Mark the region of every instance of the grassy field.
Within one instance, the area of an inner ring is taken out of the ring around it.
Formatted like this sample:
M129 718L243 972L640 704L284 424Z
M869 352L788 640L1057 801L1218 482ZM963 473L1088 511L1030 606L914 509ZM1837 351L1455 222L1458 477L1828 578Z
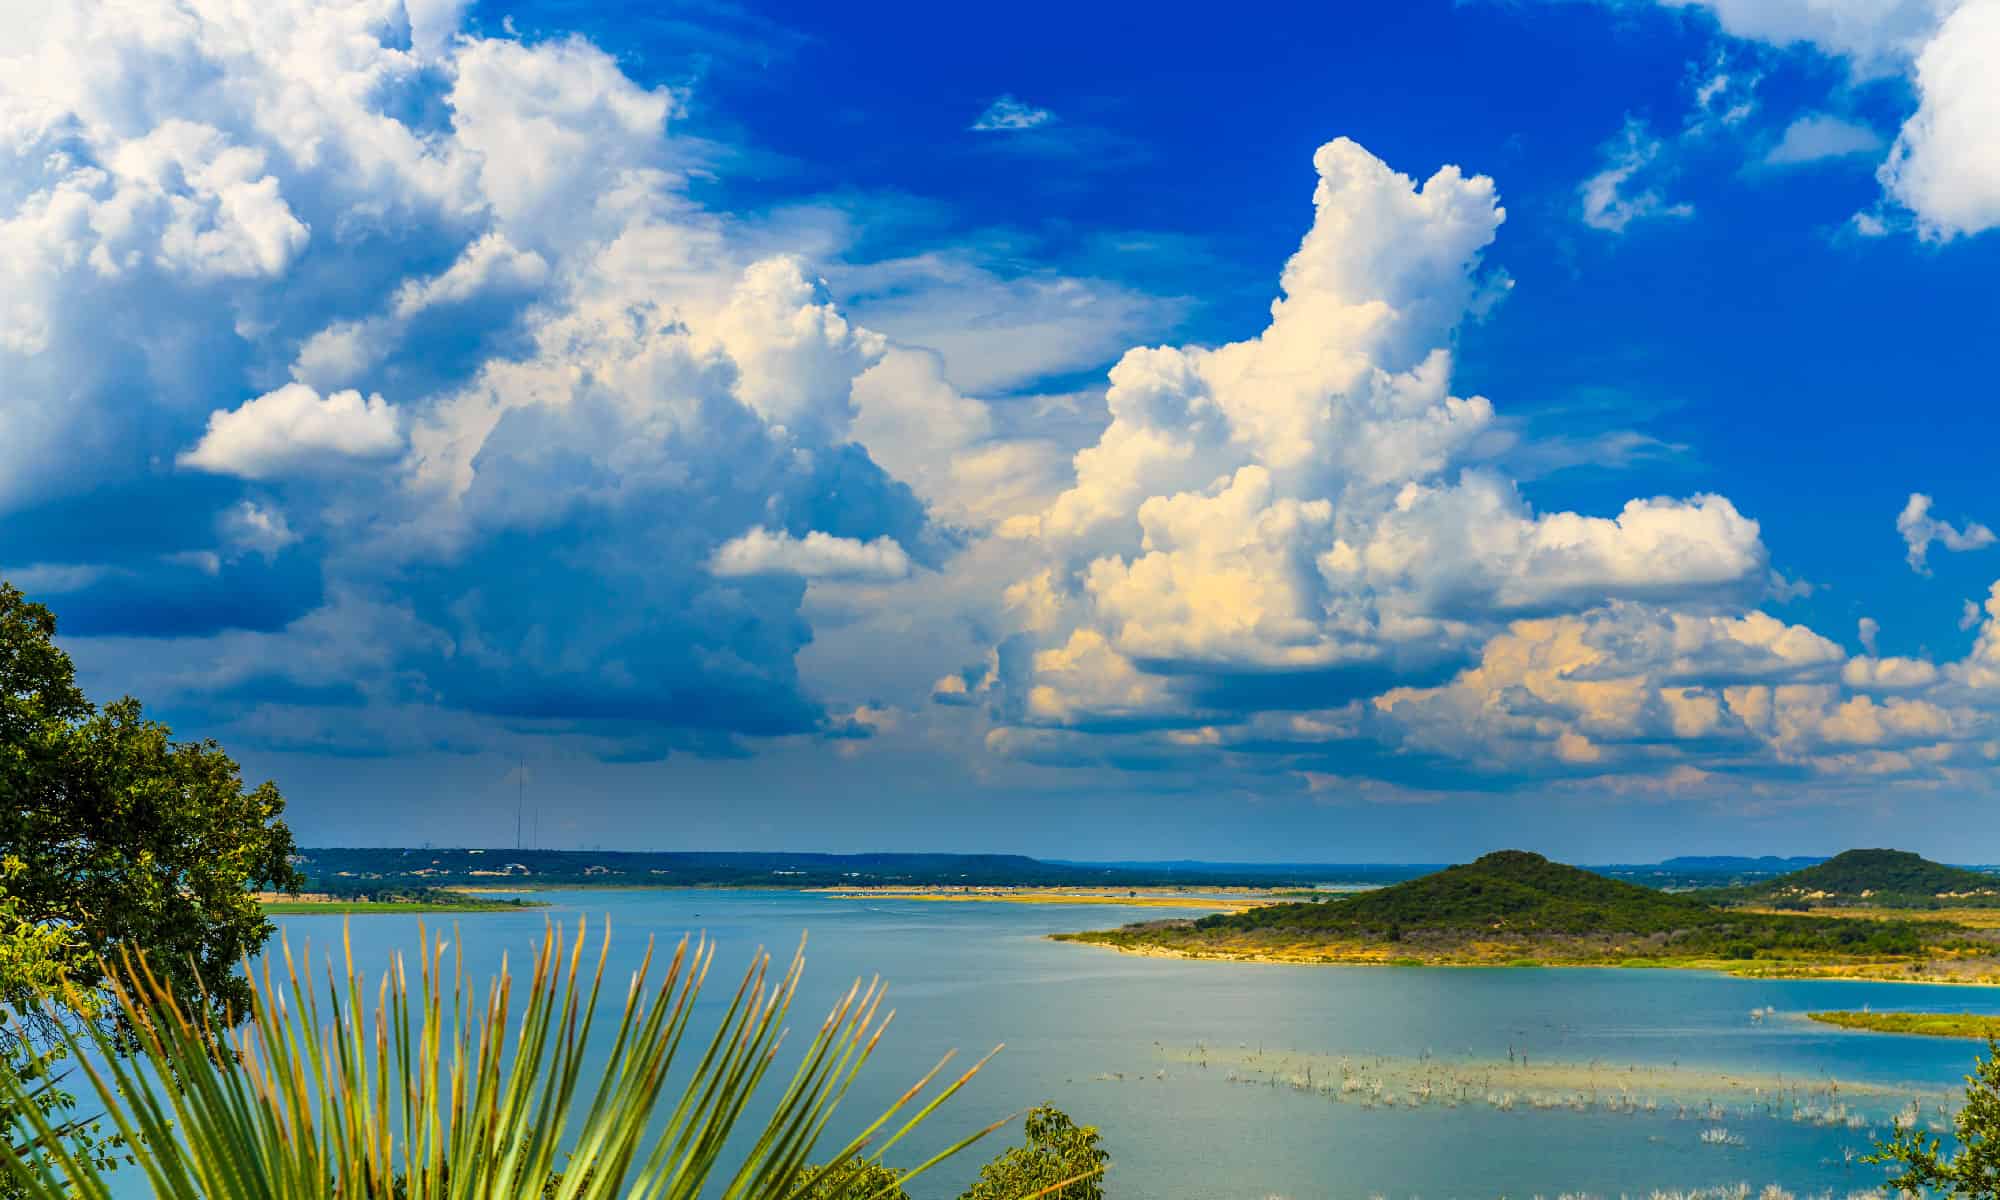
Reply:
M1859 905L1835 907L1818 907L1811 910L1813 916L1847 919L1908 921L1950 924L1972 929L2000 929L2000 908L1986 907L1895 908ZM1761 906L1747 906L1737 911L1769 915L1784 915L1793 911Z
M1811 1020L1844 1028L1888 1033L1978 1039L2000 1037L2000 1017L1972 1014L1872 1011L1826 1011L1808 1013Z

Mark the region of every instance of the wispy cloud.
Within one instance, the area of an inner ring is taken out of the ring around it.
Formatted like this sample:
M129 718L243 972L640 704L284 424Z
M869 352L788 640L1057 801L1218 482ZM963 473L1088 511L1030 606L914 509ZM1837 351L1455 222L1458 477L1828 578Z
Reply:
M1056 121L1056 115L1050 110L1026 104L1008 92L993 100L969 128L976 132L1015 132L1038 128Z
M1592 228L1611 233L1622 233L1636 222L1652 218L1684 218L1692 216L1695 209L1688 203L1667 201L1657 187L1644 183L1648 172L1661 158L1662 142L1648 133L1643 122L1630 118L1619 136L1605 147L1605 167L1578 186L1584 223Z
M1932 497L1921 493L1912 493L1898 517L1896 525L1907 546L1907 559L1913 570L1926 575L1930 573L1927 561L1928 550L1934 542L1953 552L1976 550L1993 544L1997 537L1991 529L1975 521L1967 521L1961 528L1930 516Z
M1809 113L1796 119L1788 126L1779 140L1766 154L1762 161L1765 166L1786 167L1833 159L1877 155L1883 148L1886 140L1868 125L1823 113Z

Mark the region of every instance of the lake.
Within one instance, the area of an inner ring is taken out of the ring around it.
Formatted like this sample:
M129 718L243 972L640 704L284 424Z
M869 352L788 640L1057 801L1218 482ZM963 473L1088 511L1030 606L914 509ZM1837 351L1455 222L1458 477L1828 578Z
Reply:
M809 932L805 989L793 1014L794 1046L856 977L885 977L897 1019L850 1101L852 1117L882 1104L953 1047L969 1062L1001 1041L1007 1049L934 1120L933 1144L1046 1099L1102 1131L1113 1162L1107 1188L1112 1197L1253 1200L1318 1197L1619 1196L1740 1184L1840 1196L1878 1186L1880 1170L1853 1162L1915 1095L1924 1124L1942 1120L1936 1102L1956 1094L1977 1043L1850 1032L1807 1023L1800 1014L1821 1008L1928 1008L2000 1013L2000 989L1823 981L1765 981L1669 970L1307 967L1152 959L1045 940L1044 934L1172 915L1154 908L861 899L772 891L597 891L539 894L550 909L424 917L433 928L455 922L481 979L507 954L522 965L547 920L610 917L615 978L634 967L646 938L704 931L720 944L706 997L714 1013L759 945L783 958ZM368 915L351 920L358 960L374 974L393 952L417 946L417 916ZM954 1196L981 1162L1007 1143L999 1133L912 1188L915 1197ZM293 948L337 949L341 917L281 917Z

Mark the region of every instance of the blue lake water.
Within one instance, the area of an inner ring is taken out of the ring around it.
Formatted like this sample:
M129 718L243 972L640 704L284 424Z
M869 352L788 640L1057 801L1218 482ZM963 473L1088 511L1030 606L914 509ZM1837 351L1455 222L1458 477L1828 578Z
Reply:
M1581 1191L1607 1197L1745 1183L1841 1196L1880 1185L1881 1171L1851 1161L1884 1131L1899 1098L1854 1096L1850 1121L1803 1119L1784 1105L1717 1093L1720 1112L1689 1112L1686 1095L1653 1111L1548 1104L1375 1105L1332 1094L1328 1061L1342 1055L1366 1078L1380 1056L1444 1066L1509 1060L1654 1068L1692 1079L1700 1072L1941 1090L1955 1088L1972 1063L1976 1043L1836 1031L1798 1018L1807 1009L1866 1007L2000 1012L2000 989L1821 981L1762 981L1683 971L1295 967L1152 959L1046 940L1049 931L1104 927L1163 913L1118 907L853 900L789 892L607 891L540 895L552 908L456 917L470 965L483 977L507 954L522 965L548 920L611 919L614 979L635 966L647 936L705 932L720 945L706 1000L715 1011L759 945L784 958L808 932L806 983L792 1021L797 1043L856 977L883 976L898 1016L851 1102L854 1116L885 1102L951 1048L974 1058L1002 1041L1007 1049L937 1117L929 1145L1044 1100L1101 1129L1114 1159L1107 1186L1113 1197L1260 1200L1271 1197L1523 1197ZM367 915L351 920L357 958L372 969L418 944L416 916ZM1005 1144L1000 1134L912 1188L914 1196L954 1196L982 1160ZM340 917L281 918L294 950L310 939L316 956L339 945ZM1319 1055L1315 1088L1277 1081L1288 1055Z

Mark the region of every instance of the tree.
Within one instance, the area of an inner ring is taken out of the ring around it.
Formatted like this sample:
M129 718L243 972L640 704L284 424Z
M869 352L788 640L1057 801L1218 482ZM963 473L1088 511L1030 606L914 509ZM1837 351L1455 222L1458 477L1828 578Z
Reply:
M1024 1197L1044 1196L1049 1200L1103 1200L1102 1177L1110 1155L1099 1146L1100 1134L1095 1127L1075 1125L1071 1118L1053 1106L1043 1105L1031 1110L1025 1120L1026 1145L1011 1148L981 1168L979 1180L959 1200L1020 1200Z
M0 1084L0 1093L17 1095L17 1100L0 1099L0 1131L17 1126L16 1107L34 1105L49 1126L51 1137L65 1143L72 1154L87 1158L106 1170L115 1165L116 1140L106 1136L97 1123L69 1116L76 1097L66 1088L68 1048L59 1042L36 1042L0 1025L0 1075L13 1083L12 1089ZM5 881L22 868L17 860L0 861L0 996L33 997L52 993L61 986L63 962L70 947L70 935L61 927L35 924L21 916L18 903L5 892ZM26 1194L12 1178L0 1177L0 1200L16 1200ZM20 1004L0 1003L0 1019L23 1016ZM10 1136L0 1136L0 1152L19 1153Z
M0 886L20 929L32 928L54 941L38 950L86 994L103 989L100 963L140 949L183 997L204 996L203 1009L211 1016L246 1013L252 994L234 967L273 931L252 893L254 887L298 888L291 834L281 818L284 802L274 783L245 790L237 764L214 741L174 742L168 727L145 716L138 701L126 697L97 710L76 686L72 662L55 644L56 618L12 586L0 582L0 865ZM23 974L0 974L0 1000L28 1004L42 988Z
M810 1187L798 1196L798 1200L841 1200L846 1197L863 1197L869 1200L909 1200L902 1188L903 1173L876 1161L861 1159L851 1159L839 1169L826 1171L822 1168L807 1168L806 1177L812 1181Z
M1890 1179L1889 1187L1899 1193L1913 1195L1931 1192L1966 1200L1993 1200L2000 1197L2000 1040L1988 1039L1988 1055L1976 1060L1974 1074L1967 1076L1966 1103L1953 1122L1958 1151L1946 1156L1937 1137L1920 1132L1913 1123L1898 1126L1892 1141L1878 1144L1876 1153L1863 1158L1865 1162L1899 1167L1901 1171Z

